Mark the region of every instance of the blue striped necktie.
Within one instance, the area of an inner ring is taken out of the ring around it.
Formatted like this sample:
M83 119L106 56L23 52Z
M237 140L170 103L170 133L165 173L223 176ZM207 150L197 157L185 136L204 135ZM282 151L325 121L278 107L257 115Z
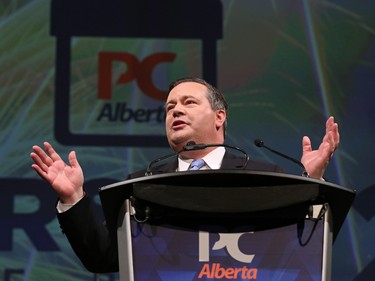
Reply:
M189 170L199 170L205 165L205 161L202 159L194 159L196 160L192 161L191 166L190 164Z

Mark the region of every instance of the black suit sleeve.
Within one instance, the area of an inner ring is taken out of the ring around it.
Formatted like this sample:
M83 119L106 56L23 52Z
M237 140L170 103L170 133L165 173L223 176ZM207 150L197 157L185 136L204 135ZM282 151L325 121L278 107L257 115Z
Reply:
M105 225L99 221L95 214L91 200L87 195L79 201L79 202L66 212L60 213L57 214L61 229L68 239L74 251L85 267L87 269L92 272L118 272L118 262L117 239L116 233L110 233Z

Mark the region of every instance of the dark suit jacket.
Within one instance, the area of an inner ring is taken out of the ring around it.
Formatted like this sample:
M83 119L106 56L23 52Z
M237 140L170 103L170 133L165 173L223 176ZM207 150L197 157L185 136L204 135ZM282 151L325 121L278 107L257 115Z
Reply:
M60 226L67 237L74 251L86 268L92 272L114 272L118 271L118 265L117 240L116 233L110 233L104 224L99 222L94 213L90 197L86 196L69 210L63 213L57 214ZM246 167L247 170L276 172L282 172L282 169L276 165L250 160ZM221 169L238 169L242 167L245 160L227 153L224 156ZM152 174L157 174L176 171L177 167L177 161L172 162L152 168ZM145 176L146 169L129 175L128 179Z

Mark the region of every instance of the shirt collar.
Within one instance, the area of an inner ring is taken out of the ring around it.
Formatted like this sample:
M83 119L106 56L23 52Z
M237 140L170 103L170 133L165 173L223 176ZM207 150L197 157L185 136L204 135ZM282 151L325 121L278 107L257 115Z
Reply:
M202 158L205 161L206 165L201 169L220 169L225 152L225 148L223 147L218 147L212 151ZM179 156L178 161L178 171L187 171L191 163L194 159L181 159Z

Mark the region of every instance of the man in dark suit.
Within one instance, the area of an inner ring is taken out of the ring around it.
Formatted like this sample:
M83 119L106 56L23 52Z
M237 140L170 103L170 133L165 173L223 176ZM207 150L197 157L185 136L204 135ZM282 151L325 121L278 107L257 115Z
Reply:
M224 147L210 147L200 150L182 151L187 143L193 141L198 144L224 144L228 106L222 94L214 87L203 80L196 78L185 78L171 84L166 104L166 118L165 122L167 138L172 149L177 152L181 151L176 161L152 168L152 173L187 171L194 159L204 159L202 169L235 169L244 164L243 160L228 153ZM44 142L45 151L38 146L34 146L31 156L34 161L33 168L39 175L51 185L58 195L59 199L57 206L59 222L73 249L87 269L93 272L105 272L118 271L118 264L117 241L115 234L111 234L105 226L97 220L92 209L91 201L85 193L83 187L84 180L83 173L74 151L69 154L69 166L65 163L49 143ZM332 116L326 121L326 133L321 144L317 150L312 150L310 139L305 136L302 141L303 153L301 160L311 178L322 179L326 167L339 142L338 126ZM246 169L261 171L282 172L281 168L275 165L250 160L247 164ZM145 170L129 175L129 178L144 176Z

